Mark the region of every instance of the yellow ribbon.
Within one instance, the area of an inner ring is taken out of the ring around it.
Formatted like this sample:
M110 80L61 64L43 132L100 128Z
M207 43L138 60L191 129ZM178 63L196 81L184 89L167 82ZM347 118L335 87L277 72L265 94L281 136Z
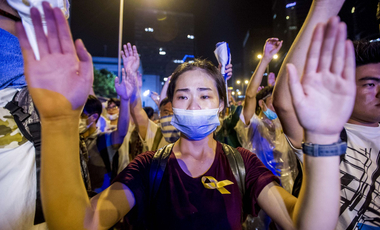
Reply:
M224 188L225 186L233 184L234 183L228 180L224 180L219 182L213 177L209 176L204 176L201 178L202 184L203 184L205 188L210 189L218 189L218 191L222 194L231 194L228 190ZM204 182L206 181L207 178L210 182L208 183Z

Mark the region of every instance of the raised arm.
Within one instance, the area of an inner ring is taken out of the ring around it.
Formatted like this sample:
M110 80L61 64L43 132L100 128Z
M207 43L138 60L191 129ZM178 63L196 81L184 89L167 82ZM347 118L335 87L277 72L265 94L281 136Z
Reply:
M130 100L130 110L133 120L140 135L144 139L145 139L149 123L149 119L144 110L143 110L140 93L139 87L136 87ZM137 72L140 62L139 54L138 54L136 46L132 47L130 43L127 43L127 45L124 45L124 51L121 51L121 53L123 60L124 67L126 71Z
M118 77L115 78L115 87L116 91L120 98L120 113L116 130L112 132L112 146L115 148L119 148L121 144L122 144L127 133L128 132L130 116L129 111L129 101L136 85L137 81L136 73L129 71L127 73L123 67L122 72L122 79L120 83Z
M81 40L77 40L74 45L66 19L59 8L52 9L47 1L43 5L47 27L48 36L44 35L40 14L36 8L31 8L31 16L35 30L40 54L40 61L36 60L22 24L17 23L17 32L22 50L25 66L25 74L29 91L39 112L41 120L41 133L42 137L41 144L41 194L44 213L49 229L107 229L115 223L133 207L135 201L133 195L128 188L120 183L115 183L91 202L88 197L82 180L79 159L79 133L78 124L80 115L89 93L93 82L93 70L92 59Z
M282 45L282 41L277 38L270 38L266 40L263 51L264 54L250 80L247 87L245 100L243 112L244 119L247 125L255 112L256 106L256 96L264 74L267 67L273 58L273 57L280 49Z
M315 26L319 23L326 23L329 18L337 15L345 0L314 0L308 15L300 31L292 45L280 69L276 82L273 94L273 104L277 114L281 122L284 132L295 147L300 148L303 137L303 130L296 117L292 103L287 79L286 64L291 63L296 67L298 73L303 73L308 49Z
M303 146L304 156L304 175L300 195L298 200L289 194L282 188L273 184L266 187L259 195L259 203L266 212L277 222L287 229L335 229L339 214L340 202L340 177L339 166L340 160L339 155L345 152L345 143L338 143L340 132L352 112L355 99L355 59L353 46L351 41L346 41L346 25L340 22L338 17L332 17L327 24L318 24L312 35L312 39L306 59L306 63L301 82L294 64L288 64L287 68L289 75L289 86L292 102L298 119L305 132L305 139L308 144ZM318 145L320 150L325 147L330 148L324 152L316 150L310 143ZM305 146L308 146L316 151L311 151ZM295 223L292 228L290 218Z
M171 77L170 75L167 79L167 80L164 85L161 91L158 105L159 107L159 105L163 99L165 99L167 96L167 92Z

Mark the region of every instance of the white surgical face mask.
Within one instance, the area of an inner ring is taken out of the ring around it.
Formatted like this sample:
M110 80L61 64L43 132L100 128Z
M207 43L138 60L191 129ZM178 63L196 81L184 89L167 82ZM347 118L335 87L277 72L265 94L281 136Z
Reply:
M174 115L168 115L170 116L165 116L160 118L160 122L163 136L168 143L173 143L179 139L180 135L180 131L175 128L171 123L173 116Z
M120 115L116 114L112 114L114 115L107 114L107 118L112 121L118 119L118 116Z
M218 113L219 109L192 110L190 110L173 108L174 115L171 124L176 128L190 140L202 140L216 129L220 125Z
M91 122L88 126L87 123L87 119L83 118L81 118L79 124L79 133L82 134L84 133L89 129L93 122Z

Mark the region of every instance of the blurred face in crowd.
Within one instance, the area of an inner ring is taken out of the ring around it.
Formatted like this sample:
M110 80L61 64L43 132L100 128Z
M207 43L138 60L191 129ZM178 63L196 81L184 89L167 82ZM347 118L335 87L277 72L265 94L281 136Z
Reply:
M160 117L164 117L166 116L173 115L172 103L170 102L166 103L166 104L161 106L160 109Z
M213 78L204 71L200 69L196 69L185 72L181 74L176 82L175 88L173 96L173 107L176 108L190 110L195 110L212 109L219 108L219 111L222 111L224 106L223 100L219 98L219 95L217 90L216 83Z
M356 70L356 83L357 87L356 98L354 108L350 120L353 120L362 124L372 126L378 126L378 122L380 122L380 62L375 64L369 64L357 67Z
M107 113L110 115L118 114L119 113L119 109L117 105L115 103L111 102L110 104L109 102L106 108Z

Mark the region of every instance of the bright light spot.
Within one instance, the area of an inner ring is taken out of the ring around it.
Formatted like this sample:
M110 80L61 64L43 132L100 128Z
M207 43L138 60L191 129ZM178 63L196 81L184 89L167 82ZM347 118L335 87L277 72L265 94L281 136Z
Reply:
M145 28L145 32L154 32L154 29L149 27L147 28Z
M194 63L194 60L190 60L190 61L187 62L189 63Z
M236 89L237 92L239 92L239 89Z
M286 16L286 20L289 20L291 18L288 16Z
M172 61L175 63L184 63L184 61L182 60L176 59Z
M161 82L161 85L164 85L164 82Z
M190 39L194 39L194 35L187 35L187 38Z
M159 54L162 55L166 55L166 52L164 51L159 51Z
M257 56L258 59L262 59L263 56L260 54L258 55Z
M273 57L273 59L278 59L278 54L275 54Z
M235 92L232 92L232 95L235 95Z
M228 87L228 90L233 90L233 87Z
M236 83L239 84L242 82L239 80L237 80Z
M351 11L352 15L355 11L355 7L353 7Z
M165 82L169 79L165 77L163 80L164 80Z
M146 90L143 94L144 97L148 96L150 94L150 90Z
M247 80L245 80L245 84L248 84L250 82Z
M238 95L241 95L241 92L239 90Z
M273 19L276 19L277 15L278 14L274 14L273 17Z
M286 8L290 8L296 6L296 2L292 2L294 3L290 3L286 5Z

